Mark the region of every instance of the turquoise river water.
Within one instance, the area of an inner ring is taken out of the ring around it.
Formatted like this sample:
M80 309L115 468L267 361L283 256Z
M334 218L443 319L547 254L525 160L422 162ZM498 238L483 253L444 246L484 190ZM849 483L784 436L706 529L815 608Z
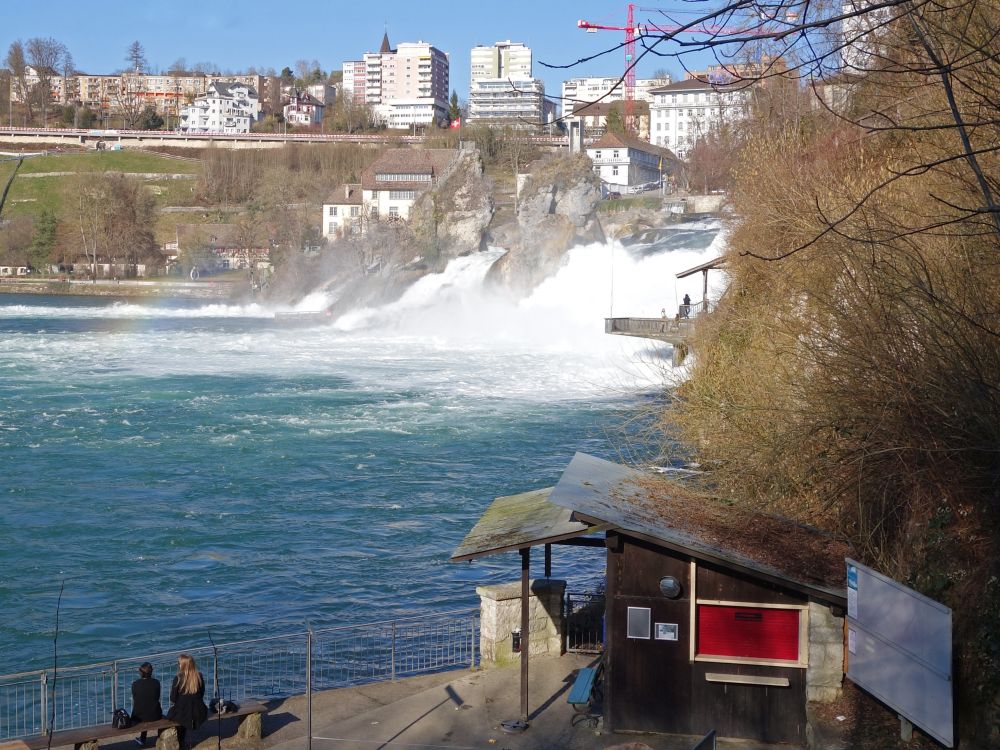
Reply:
M505 555L472 564L450 564L447 558L493 497L552 485L576 450L616 459L630 448L626 423L661 398L670 350L650 342L605 336L605 315L657 315L687 292L700 299L699 278L677 283L674 274L718 254L719 226L705 222L681 225L652 246L596 245L574 249L561 272L518 303L490 296L479 283L500 250L453 262L444 273L423 279L399 301L380 309L358 310L326 326L286 328L263 306L0 295L0 674L49 666L58 590L64 580L59 639L61 663L71 664L205 645L209 629L216 642L302 631L307 619L315 626L358 623L476 606L475 584L517 579L517 556ZM589 589L603 576L599 553L556 549L554 574ZM303 302L300 310L329 301L320 295Z

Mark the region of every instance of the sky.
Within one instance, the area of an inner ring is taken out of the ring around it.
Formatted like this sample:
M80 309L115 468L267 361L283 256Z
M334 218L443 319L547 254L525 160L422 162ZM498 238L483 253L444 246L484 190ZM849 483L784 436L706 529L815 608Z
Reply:
M509 39L526 44L533 49L534 76L544 79L548 96L558 97L562 80L573 77L622 75L624 68L624 51L618 49L601 58L566 70L546 69L540 62L564 66L622 43L625 34L613 31L588 33L576 27L578 18L605 25L625 25L627 3L608 0L503 0L496 2L437 0L375 0L347 2L343 0L295 0L280 4L270 0L184 0L95 3L65 0L38 1L0 0L0 59L4 58L11 42L40 36L54 38L68 46L78 70L89 73L110 73L125 67L126 49L135 40L141 41L151 68L165 70L181 57L191 66L199 62L212 62L222 71L293 67L297 59L318 60L325 71L339 70L344 60L359 59L365 51L377 51L384 31L388 31L391 44L423 40L450 54L451 86L464 101L468 95L471 47ZM680 63L671 59L643 59L637 68L638 78L649 77L661 67L676 75L683 72ZM636 20L662 17L656 12L636 11ZM656 7L681 7L681 0L671 0ZM694 59L689 68L712 61Z

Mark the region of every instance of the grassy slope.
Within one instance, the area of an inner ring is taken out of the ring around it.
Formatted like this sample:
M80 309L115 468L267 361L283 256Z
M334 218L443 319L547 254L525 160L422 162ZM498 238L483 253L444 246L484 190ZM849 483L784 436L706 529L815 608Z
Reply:
M18 174L44 174L52 172L77 172L90 173L108 171L139 173L184 174L198 174L201 169L201 162L174 159L151 153L125 151L77 153L28 158L24 162ZM22 178L18 176L12 186L4 212L5 217L36 215L46 208L61 216L72 178L59 176ZM196 181L191 179L150 179L142 181L153 193L159 206L186 206L194 204ZM210 220L198 213L174 216L162 215L156 229L157 239L162 242L174 237L174 222L198 223ZM13 163L3 162L0 167L0 185L4 184L13 167Z
M73 153L29 158L25 160L21 170L26 173L69 172L95 172L110 171L135 173L196 174L201 170L201 162L169 158L161 155L137 151L105 152L94 152L85 153Z

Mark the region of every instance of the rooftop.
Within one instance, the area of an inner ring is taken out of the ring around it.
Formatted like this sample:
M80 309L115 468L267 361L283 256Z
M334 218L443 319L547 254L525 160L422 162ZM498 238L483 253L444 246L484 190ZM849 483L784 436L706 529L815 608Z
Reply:
M430 175L433 182L460 153L454 149L417 149L397 148L385 150L363 173L361 182L363 189L413 189L421 185L417 181L398 181L376 180L376 175Z

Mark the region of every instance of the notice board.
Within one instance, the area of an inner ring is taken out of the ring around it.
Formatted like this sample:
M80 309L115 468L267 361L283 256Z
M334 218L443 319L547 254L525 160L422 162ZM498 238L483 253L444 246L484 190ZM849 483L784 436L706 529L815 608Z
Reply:
M952 659L952 612L949 608L859 563L847 558L848 623L848 678L889 706L929 735L949 748L954 746Z

